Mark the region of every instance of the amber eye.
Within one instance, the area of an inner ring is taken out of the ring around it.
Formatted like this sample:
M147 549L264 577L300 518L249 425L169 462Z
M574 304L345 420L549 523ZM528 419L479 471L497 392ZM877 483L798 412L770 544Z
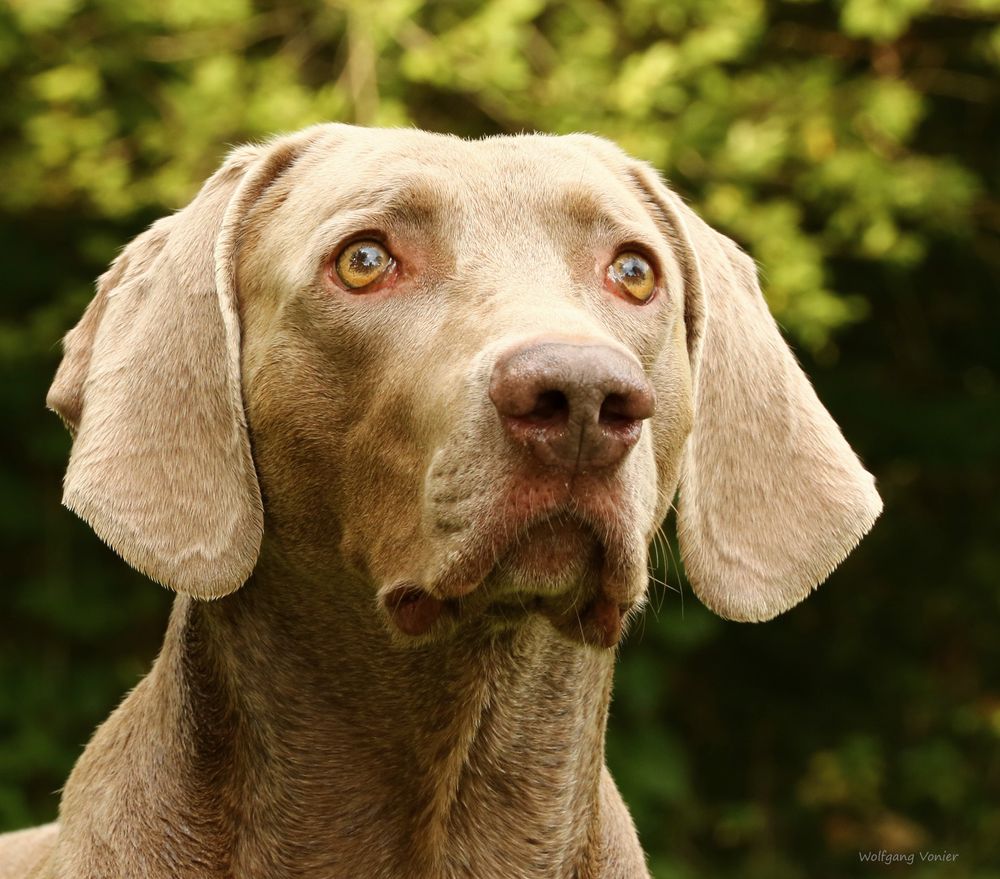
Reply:
M624 251L616 256L608 268L608 278L629 296L639 301L644 302L648 300L654 292L656 284L655 273L646 259L641 255L632 251Z
M369 286L379 279L393 267L395 261L387 249L377 240L363 239L348 244L336 258L335 265L336 273L345 286L351 289L358 289Z

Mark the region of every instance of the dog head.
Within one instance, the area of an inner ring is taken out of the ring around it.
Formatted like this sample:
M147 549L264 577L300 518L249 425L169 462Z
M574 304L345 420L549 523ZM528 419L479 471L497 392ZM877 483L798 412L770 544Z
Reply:
M824 579L869 529L881 507L874 485L800 370L763 302L752 261L688 209L648 168L597 137L517 136L471 142L422 132L327 125L235 152L188 206L136 238L102 278L94 301L72 333L48 400L74 433L64 501L129 563L159 582L201 599L236 591L254 570L263 538L308 580L332 583L345 571L366 584L393 631L430 638L473 617L502 627L539 612L567 635L603 647L617 643L624 619L646 594L647 548L679 489L678 535L692 587L709 608L736 620L765 620L796 604Z

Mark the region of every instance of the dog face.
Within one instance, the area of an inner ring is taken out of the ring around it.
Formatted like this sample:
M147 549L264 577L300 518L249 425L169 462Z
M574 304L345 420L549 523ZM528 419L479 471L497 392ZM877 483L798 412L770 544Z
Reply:
M598 138L525 136L471 142L419 132L321 126L268 145L236 151L188 208L141 235L112 267L81 324L71 333L49 402L76 433L65 500L131 563L159 581L202 598L236 590L255 566L262 535L304 578L327 584L346 571L369 586L393 632L433 638L472 618L505 627L536 611L568 636L605 648L617 643L623 619L645 594L647 547L680 485L680 537L692 583L702 599L725 616L764 619L797 602L837 564L870 526L880 507L874 487L792 358L764 305L750 260L691 213L647 168Z
M601 163L585 139L503 138L474 143L416 132L365 131L302 158L249 214L237 269L244 339L243 386L269 528L312 571L336 572L346 562L377 589L393 621L410 634L485 611L506 623L536 608L569 633L612 645L618 638L620 616L639 600L646 586L646 549L675 491L681 452L692 422L691 370L685 328L685 282L678 257L637 190Z

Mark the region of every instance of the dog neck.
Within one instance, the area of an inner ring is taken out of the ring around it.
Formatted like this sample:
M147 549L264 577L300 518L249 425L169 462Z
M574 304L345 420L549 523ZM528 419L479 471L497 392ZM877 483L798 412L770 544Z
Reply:
M252 580L233 596L210 604L177 599L164 649L151 676L121 708L149 727L131 737L132 745L165 755L172 783L154 785L168 794L154 806L163 822L194 828L185 840L221 875L286 876L511 876L524 874L550 877L590 875L585 865L599 847L604 732L613 668L613 654L564 641L540 617L500 632L470 625L447 639L418 646L397 645L375 612L372 588L353 581L302 583L274 562L262 564ZM130 762L140 772L149 755Z

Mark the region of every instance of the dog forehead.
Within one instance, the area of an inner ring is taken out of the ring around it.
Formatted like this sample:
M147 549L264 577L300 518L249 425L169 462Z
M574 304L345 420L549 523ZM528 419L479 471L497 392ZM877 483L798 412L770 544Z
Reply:
M591 136L503 135L474 140L410 129L371 129L332 125L330 135L321 138L297 165L292 182L304 209L314 214L322 201L328 210L363 209L396 201L417 210L442 211L450 215L480 213L480 220L514 215L527 222L533 212L551 222L554 210L572 220L594 221L606 215L637 219L646 213L639 198L620 173L603 160L601 152L618 148Z

